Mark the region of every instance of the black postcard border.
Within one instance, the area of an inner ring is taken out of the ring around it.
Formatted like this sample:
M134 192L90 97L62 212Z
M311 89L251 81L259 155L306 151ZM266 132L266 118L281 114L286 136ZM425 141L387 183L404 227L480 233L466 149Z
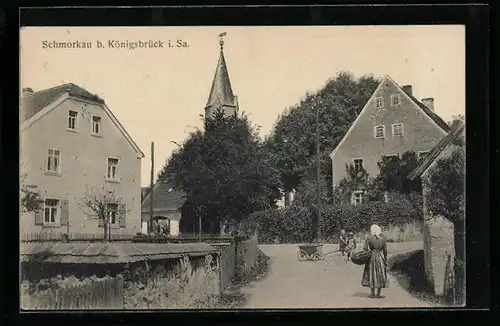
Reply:
M18 107L19 83L19 26L136 26L267 25L396 25L419 24L465 24L467 45L466 56L467 99L466 104L467 138L467 180L466 184L467 230L467 308L487 308L490 304L490 240L490 195L494 206L499 205L490 192L490 166L499 166L490 162L490 153L497 153L497 137L493 138L493 144L490 148L490 122L495 125L497 100L489 99L490 81L494 81L489 73L490 67L489 54L490 37L488 33L490 28L489 7L482 5L420 5L416 6L351 6L255 7L232 6L228 7L153 7L115 8L111 7L61 8L8 8L5 15L0 15L0 24L6 22L5 27L0 30L3 54L7 54L10 60L3 60L5 73L2 84L2 115L3 165L9 172L4 174L4 203L8 208L4 216L4 238L6 257L4 270L12 280L5 283L12 294L5 296L8 306L7 320L33 323L80 322L112 324L129 322L142 323L173 321L204 321L233 320L259 322L266 321L298 321L309 322L322 317L344 318L369 317L382 314L387 321L400 317L417 317L420 323L424 317L433 317L438 311L412 310L359 311L347 310L328 311L298 310L275 311L249 310L224 312L212 311L157 312L59 313L19 314L18 305L19 300L18 269L19 246L18 221L14 218L18 213L19 160L17 155L19 148L18 125L12 122L18 120L18 111L13 108ZM459 317L463 312L455 311L453 315Z

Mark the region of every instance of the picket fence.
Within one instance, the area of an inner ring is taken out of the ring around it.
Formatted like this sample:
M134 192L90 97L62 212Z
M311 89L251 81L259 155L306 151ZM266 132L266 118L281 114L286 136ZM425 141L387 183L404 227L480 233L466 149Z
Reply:
M53 291L49 289L47 291L29 295L24 295L22 299L23 303L23 309L32 310L65 310L108 309L123 309L123 276L116 276L118 277L96 281L86 285L57 289Z

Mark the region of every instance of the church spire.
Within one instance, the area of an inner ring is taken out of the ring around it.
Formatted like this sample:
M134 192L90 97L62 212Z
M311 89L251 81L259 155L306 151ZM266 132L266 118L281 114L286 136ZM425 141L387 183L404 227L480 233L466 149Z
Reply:
M210 94L205 109L205 118L209 118L212 117L216 110L221 110L228 114L237 114L238 110L238 106L236 96L234 96L229 77L223 51L224 42L223 38L226 34L226 32L219 34L220 40L219 42L220 46L220 54L214 77L212 84Z

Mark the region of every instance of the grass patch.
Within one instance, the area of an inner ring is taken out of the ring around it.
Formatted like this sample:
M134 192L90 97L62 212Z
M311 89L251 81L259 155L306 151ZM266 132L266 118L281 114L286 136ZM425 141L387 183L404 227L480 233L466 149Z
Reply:
M424 251L420 249L421 250L416 250L391 256L388 260L388 265L390 273L397 279L398 283L414 297L420 300L429 302L435 305L442 305L443 301L434 295L433 291L425 276L424 263Z

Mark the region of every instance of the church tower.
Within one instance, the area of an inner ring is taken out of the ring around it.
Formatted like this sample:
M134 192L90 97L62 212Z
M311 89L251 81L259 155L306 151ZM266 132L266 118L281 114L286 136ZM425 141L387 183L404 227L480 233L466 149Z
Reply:
M226 34L226 32L219 34L220 40L220 54L212 84L210 94L205 109L205 120L213 117L215 113L219 110L223 112L227 115L237 115L239 108L237 98L233 93L225 60L223 50L224 41L223 38Z

